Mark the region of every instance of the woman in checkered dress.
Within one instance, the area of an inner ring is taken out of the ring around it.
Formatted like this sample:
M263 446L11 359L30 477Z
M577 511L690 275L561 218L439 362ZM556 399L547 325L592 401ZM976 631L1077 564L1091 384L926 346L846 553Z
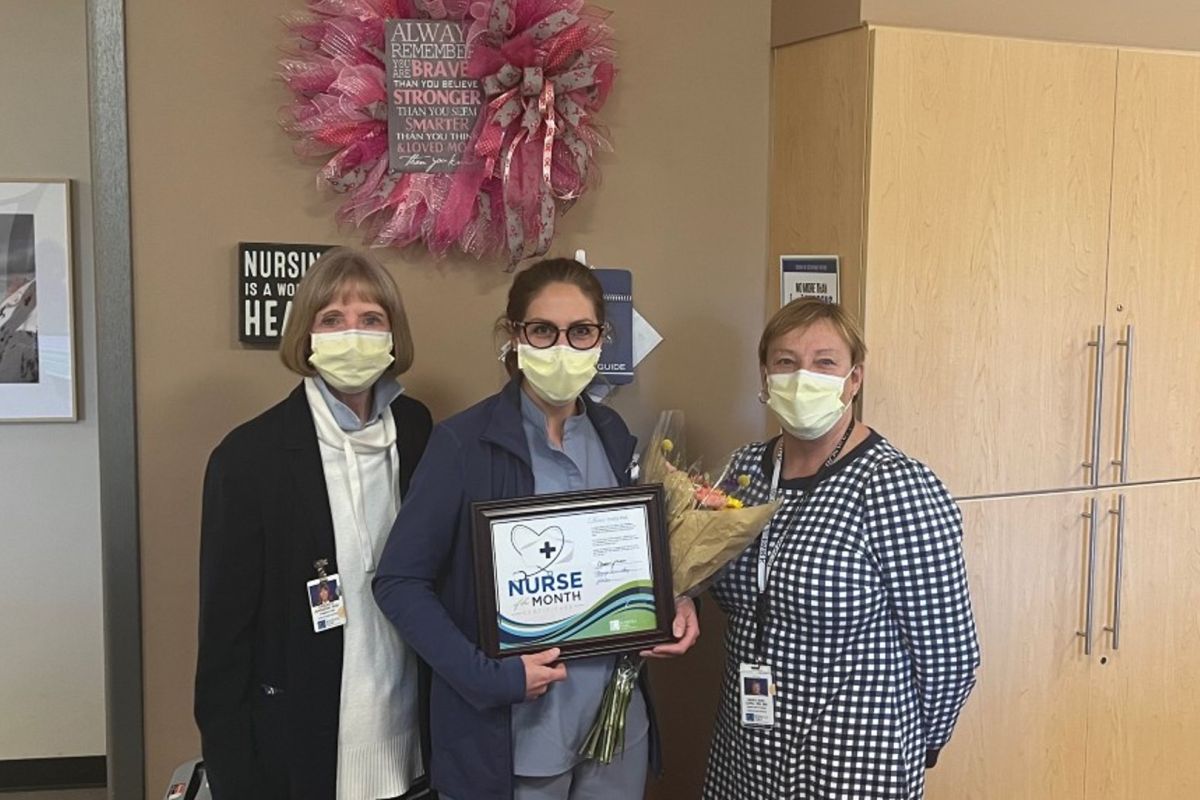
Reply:
M767 325L758 349L766 402L784 428L779 438L746 446L735 455L731 474L749 478L741 499L756 505L775 495L781 505L757 542L726 568L712 593L728 616L725 675L704 789L707 800L862 800L869 797L908 800L924 796L924 771L935 763L974 684L979 655L961 548L961 515L946 489L928 468L900 452L877 433L854 421L849 405L862 384L865 347L855 324L839 306L798 299L779 311ZM764 726L743 718L739 691L744 664L754 676L769 671L774 684L774 725Z

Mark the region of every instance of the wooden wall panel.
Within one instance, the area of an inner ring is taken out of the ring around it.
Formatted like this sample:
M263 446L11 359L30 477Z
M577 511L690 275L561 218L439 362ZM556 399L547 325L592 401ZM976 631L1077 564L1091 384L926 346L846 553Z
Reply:
M869 182L865 318L869 355L864 392L864 419L912 455L928 462L958 496L1086 486L1094 385L1093 350L1087 344L1104 315L1116 49L881 28L875 31Z
M770 181L770 222L767 311L772 314L780 305L778 258L784 254L838 254L841 258L841 301L856 313L861 313L861 257L863 241L867 103L869 56L869 33L864 27L809 42L775 50L772 79L772 131Z

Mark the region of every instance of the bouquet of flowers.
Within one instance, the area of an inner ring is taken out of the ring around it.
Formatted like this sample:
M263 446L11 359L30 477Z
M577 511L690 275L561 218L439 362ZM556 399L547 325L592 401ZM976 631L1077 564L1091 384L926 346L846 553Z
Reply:
M664 490L674 592L676 596L695 596L701 593L721 569L749 546L759 534L777 508L775 503L747 507L739 495L749 484L749 476L731 474L731 464L727 463L715 480L710 480L697 463L686 461L684 414L679 411L662 412L641 458L641 483L662 483ZM637 655L621 655L580 754L607 764L623 746L626 714L634 686L644 660Z

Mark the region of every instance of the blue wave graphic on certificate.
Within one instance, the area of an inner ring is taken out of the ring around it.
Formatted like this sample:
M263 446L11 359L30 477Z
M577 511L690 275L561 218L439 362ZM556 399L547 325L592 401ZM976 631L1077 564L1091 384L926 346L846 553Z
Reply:
M553 623L536 625L523 624L499 614L499 638L501 650L535 644L551 645L567 641L585 639L617 633L635 633L654 629L656 625L655 607L651 581L631 581L610 593L583 615L573 616Z

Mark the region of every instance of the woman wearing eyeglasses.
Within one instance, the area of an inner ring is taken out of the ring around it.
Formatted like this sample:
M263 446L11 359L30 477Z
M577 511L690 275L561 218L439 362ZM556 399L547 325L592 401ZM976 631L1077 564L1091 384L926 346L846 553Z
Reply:
M517 276L509 292L506 315L497 323L510 342L505 364L511 380L499 393L436 426L382 556L374 587L376 601L404 638L433 667L431 782L445 800L551 800L642 797L649 762L657 759L646 687L634 694L627 718L624 751L606 766L578 756L617 658L611 655L559 662L557 650L500 659L489 658L478 646L477 594L474 577L470 511L471 502L627 485L635 441L618 413L590 401L582 392L595 375L605 328L603 294L590 269L568 258L538 262ZM700 633L694 607L687 598L678 600L674 631L677 641L643 654L660 657L678 655L690 648Z

